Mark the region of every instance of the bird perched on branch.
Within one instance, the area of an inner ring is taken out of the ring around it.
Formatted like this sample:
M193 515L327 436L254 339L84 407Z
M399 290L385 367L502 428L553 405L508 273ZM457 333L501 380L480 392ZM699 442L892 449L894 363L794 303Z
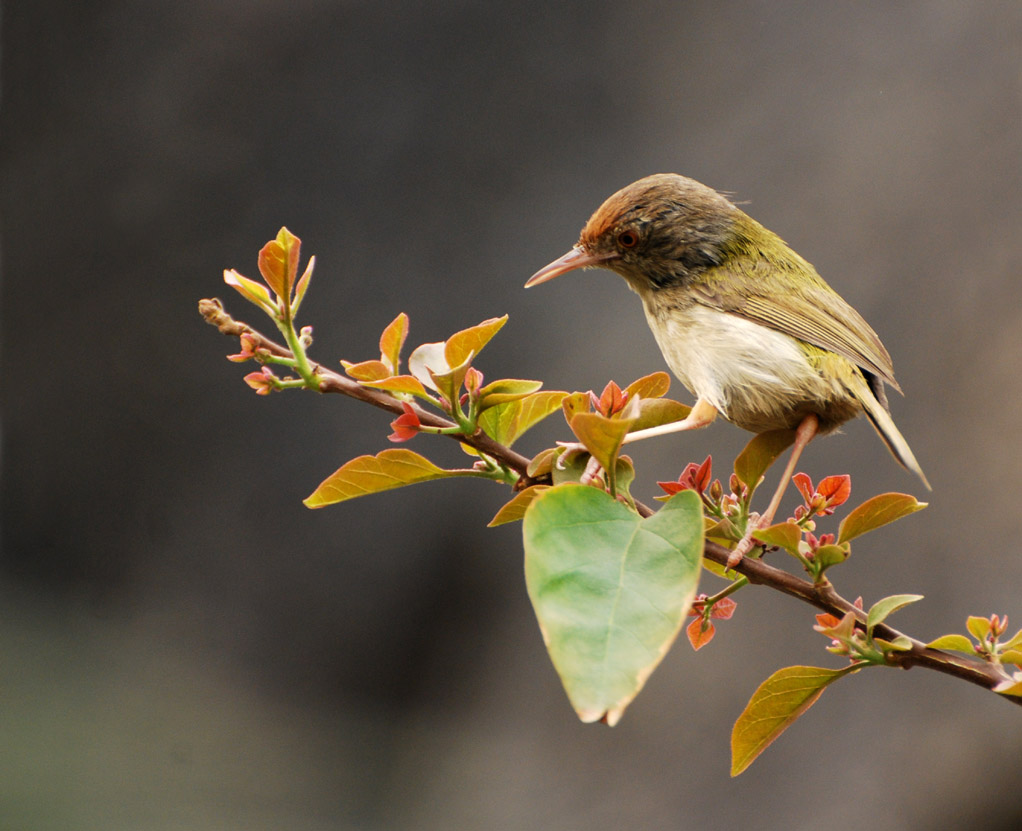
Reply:
M717 192L687 177L662 173L637 180L608 198L588 220L575 247L533 275L526 287L537 285L574 269L602 266L619 274L641 298L647 321L671 370L697 398L692 411L685 420L629 434L626 441L709 425L717 415L753 433L786 428L797 430L789 468L775 499L777 503L800 453L814 436L832 431L847 420L865 413L896 459L930 487L916 459L890 415L884 385L899 389L888 352L867 322L820 277L814 268L778 237Z

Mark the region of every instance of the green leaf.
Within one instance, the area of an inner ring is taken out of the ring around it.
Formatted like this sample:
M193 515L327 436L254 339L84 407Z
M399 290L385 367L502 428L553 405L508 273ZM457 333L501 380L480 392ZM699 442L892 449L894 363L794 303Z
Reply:
M537 495L550 487L546 485L533 485L519 492L508 502L500 508L487 527L494 527L523 519L526 510Z
M479 402L478 406L480 412L494 406L523 398L528 395L537 391L542 387L542 381L511 379L501 379L485 385L479 392Z
M448 338L445 345L444 352L447 363L451 366L457 366L467 361L478 354L489 341L503 326L508 321L508 315L499 318L489 319L473 327L457 332Z
M804 666L792 666L777 671L761 684L734 725L731 738L732 758L731 777L739 775L782 733L815 703L826 687L835 680L857 670L857 666L852 665L838 670Z
M500 444L509 446L530 428L560 408L562 400L568 394L562 391L540 391L515 400L488 408L478 417L478 426L488 435Z
M400 354L407 337L409 328L409 319L407 314L402 312L384 329L381 335L379 344L381 356L381 360L389 366L391 376L398 373L400 361Z
M840 523L837 543L847 542L863 534L927 507L927 503L919 503L914 496L898 493L886 493L873 497L860 505L848 514Z
M969 654L975 654L975 649L973 643L966 636L959 634L947 634L932 641L927 644L928 647L936 649L957 651Z
M630 432L682 420L691 412L691 408L672 399L654 398L640 398L640 404L639 415L632 426Z
M998 659L1003 663L1019 665L1022 665L1022 651L1014 649L1003 651L998 653Z
M923 595L907 594L887 596L873 604L867 614L867 634L871 635L874 627L885 620L889 615L905 606L923 599Z
M850 546L847 544L838 545L834 544L825 544L817 548L815 552L815 559L821 570L825 570L834 565L844 562L850 554Z
M873 643L885 653L911 650L913 644L911 639L904 635L900 635L890 641L879 638L874 638Z
M701 502L693 491L679 492L658 512L645 520L598 488L563 484L540 493L527 510L523 527L527 587L548 651L572 704L582 721L616 723L676 638L695 595L703 546Z
M739 480L748 487L750 494L755 491L762 477L779 455L794 442L795 432L791 430L776 430L759 434L753 438L735 459L734 470Z
M1014 649L1022 646L1022 628L1017 633L1008 640L1001 643L1002 649Z
M977 640L982 641L989 637L991 629L991 623L989 619L981 616L969 616L967 619L967 629Z
M795 522L787 521L754 531L753 537L758 540L770 546L776 546L794 555L798 553L803 531Z
M660 398L669 391L671 380L669 374L661 370L633 381L623 390L630 397L638 396L644 400Z
M387 449L374 456L363 455L348 462L324 480L303 503L310 508L319 508L360 496L436 479L465 476L479 476L478 472L471 470L444 470L418 454L406 449Z

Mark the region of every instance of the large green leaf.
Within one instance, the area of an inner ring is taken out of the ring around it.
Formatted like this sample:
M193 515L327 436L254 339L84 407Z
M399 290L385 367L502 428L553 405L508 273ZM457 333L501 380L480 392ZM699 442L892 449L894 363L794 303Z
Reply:
M839 670L805 666L792 666L777 671L761 684L734 725L731 738L732 754L731 776L736 776L743 772L779 735L812 706L829 684L841 677L858 669L853 664Z
M324 480L303 503L310 508L319 508L353 498L430 480L462 476L479 476L478 472L471 470L446 470L437 466L421 455L406 449L387 449L374 456L363 455L348 462Z
M677 493L654 516L644 519L597 488L569 484L551 488L537 495L526 512L523 526L526 584L548 651L573 706L582 721L616 723L674 641L695 595L703 546L702 508L698 495L690 490Z

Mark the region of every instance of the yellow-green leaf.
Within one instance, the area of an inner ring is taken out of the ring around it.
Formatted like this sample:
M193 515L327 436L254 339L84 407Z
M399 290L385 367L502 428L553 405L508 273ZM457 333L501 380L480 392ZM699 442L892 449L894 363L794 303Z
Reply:
M671 399L657 398L641 398L639 415L632 426L630 431L636 431L681 420L688 416L692 408Z
M539 390L542 386L542 381L511 379L500 379L485 385L479 392L479 410L481 411L496 405L523 398L528 395Z
M375 456L363 455L348 462L324 480L303 503L310 508L319 508L353 498L421 482L450 477L477 476L477 472L470 470L444 470L418 454L406 449L387 449Z
M383 330L379 343L382 361L390 366L390 374L396 374L399 368L400 354L408 334L409 324L408 314L402 312Z
M932 641L927 644L928 647L936 649L957 651L971 654L975 654L975 649L973 644L966 636L959 634L947 634Z
M588 393L582 392L574 392L570 394L566 394L561 403L566 421L570 424L571 420L576 414L589 412L590 408L590 398Z
M867 633L872 634L873 628L885 620L889 615L905 606L923 599L923 595L909 594L887 596L878 601L867 611Z
M796 523L789 520L785 522L776 524L763 529L756 530L753 534L754 538L770 546L776 546L794 555L798 553L802 535L802 529Z
M794 442L795 432L791 430L775 430L756 435L735 459L734 470L739 480L748 487L750 493L756 489L763 475L781 453Z
M488 527L494 527L523 519L527 508L538 494L550 487L546 485L533 485L519 492L508 502L500 508L492 520L488 523Z
M599 413L579 413L571 419L570 426L573 433L605 470L613 469L624 438L634 422L634 418L609 418Z
M490 407L480 414L478 424L481 429L498 443L509 446L530 428L561 407L561 401L568 394L562 391L540 391L516 400Z
M777 671L761 684L734 725L731 741L732 753L731 777L739 775L786 729L815 703L826 687L835 680L857 670L856 666L849 666L838 670L804 666L792 666Z
M462 364L472 356L477 355L489 341L506 323L509 316L505 315L500 318L489 319L473 327L457 332L447 339L445 349L445 356L448 364L453 367Z
M918 502L914 496L898 493L885 493L871 498L850 512L840 523L837 543L847 542L863 534L927 507L927 503Z

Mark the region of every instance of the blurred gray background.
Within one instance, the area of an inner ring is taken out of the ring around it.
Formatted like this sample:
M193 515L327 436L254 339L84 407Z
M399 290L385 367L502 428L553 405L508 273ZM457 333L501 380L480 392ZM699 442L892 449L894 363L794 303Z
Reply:
M313 357L329 362L375 358L378 331L401 310L411 313L411 346L508 312L511 320L478 362L487 376L541 377L551 389L599 389L664 367L634 296L610 272L579 273L526 293L524 279L570 246L590 212L612 191L649 172L680 171L749 203L744 207L808 258L884 337L907 395L891 399L895 416L934 485L930 509L862 541L835 579L845 595L926 594L893 622L922 639L963 629L966 614L1006 613L1020 626L1019 471L1022 460L1022 5L1006 2L370 2L58 2L6 3L2 18L2 432L0 604L0 829L515 829L720 828L1017 829L1022 823L1016 789L1022 773L1022 711L978 689L933 673L869 671L834 687L739 780L728 779L729 728L759 682L784 664L840 665L812 630L813 610L762 589L741 592L737 615L698 656L679 642L616 729L578 723L548 662L523 587L519 526L484 529L507 492L479 482L433 483L309 513L300 500L345 459L387 448L388 417L348 399L297 393L256 398L223 356L237 347L200 321L196 300L218 294L237 316L265 326L220 280L226 266L254 276L257 249L285 223L319 260L303 319L317 331ZM812 476L851 472L854 502L888 489L920 491L863 422L811 447L802 466ZM724 423L636 448L641 497L711 451L722 472L749 436ZM531 454L567 432L553 418L519 444ZM420 437L411 446L442 462L459 462L454 444Z

